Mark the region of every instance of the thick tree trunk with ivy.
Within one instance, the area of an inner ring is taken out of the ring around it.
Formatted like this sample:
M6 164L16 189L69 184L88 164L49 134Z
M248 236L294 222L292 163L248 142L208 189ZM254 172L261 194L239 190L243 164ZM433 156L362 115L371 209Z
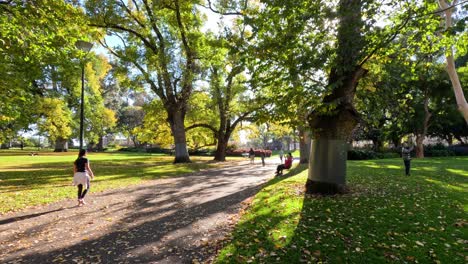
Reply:
M361 14L362 1L348 0L340 0L338 10L339 25L338 30L338 40L335 61L329 75L328 85L331 92L322 99L322 106L312 111L309 117L309 123L313 133L313 137L309 167L309 173L306 188L306 193L334 194L344 192L346 184L346 174L347 142L359 119L354 106L354 97L359 80L366 72L359 63L362 58L363 40L360 30L363 25Z
M68 140L63 138L57 138L57 139L55 143L55 147L54 152L67 152L68 150Z

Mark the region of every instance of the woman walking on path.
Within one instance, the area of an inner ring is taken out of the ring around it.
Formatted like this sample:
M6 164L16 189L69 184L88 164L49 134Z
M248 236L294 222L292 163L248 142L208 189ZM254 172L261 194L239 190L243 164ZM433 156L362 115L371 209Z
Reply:
M78 206L82 206L85 204L84 200L85 194L89 191L90 187L90 179L94 179L94 174L90 168L88 159L86 157L86 150L80 149L78 157L74 163L74 171L73 184L78 187Z

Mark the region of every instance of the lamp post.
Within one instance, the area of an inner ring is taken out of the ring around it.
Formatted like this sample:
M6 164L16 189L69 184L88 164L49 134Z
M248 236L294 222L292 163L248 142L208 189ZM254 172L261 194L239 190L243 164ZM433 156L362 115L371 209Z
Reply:
M79 141L79 145L80 149L83 149L84 133L84 84L85 86L84 77L85 74L84 71L85 64L83 60L81 63L81 91L80 112L80 128ZM87 53L92 49L93 44L85 41L79 40L75 43L76 47L81 50Z

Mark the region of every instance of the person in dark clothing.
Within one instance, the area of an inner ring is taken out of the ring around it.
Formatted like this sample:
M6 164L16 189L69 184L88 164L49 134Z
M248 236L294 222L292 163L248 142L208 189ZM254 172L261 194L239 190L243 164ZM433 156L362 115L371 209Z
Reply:
M265 166L265 158L266 154L264 150L262 150L260 155L262 163L262 166Z
M411 153L413 149L413 147L408 147L410 146L406 143L404 143L402 149L402 157L404 162L405 168L405 173L407 177L408 175L409 177L410 173Z
M249 152L250 164L254 164L255 152L253 149L254 148L250 148Z
M73 184L78 187L78 206L82 206L85 204L84 200L85 194L89 191L90 187L90 179L94 179L94 174L90 167L88 159L86 157L86 150L80 149L78 157L74 163L74 171Z
M290 169L292 165L293 158L291 153L288 153L286 159L285 158L285 163L283 164L278 165L277 168L276 175L282 175L283 171L283 169Z

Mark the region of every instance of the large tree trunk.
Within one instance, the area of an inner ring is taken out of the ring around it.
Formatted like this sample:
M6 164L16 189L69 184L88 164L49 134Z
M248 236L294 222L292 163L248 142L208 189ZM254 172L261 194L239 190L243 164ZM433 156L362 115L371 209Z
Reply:
M309 117L309 122L314 138L312 142L308 179L306 185L306 193L332 194L345 192L346 180L347 141L358 122L358 115L354 107L354 97L359 80L367 72L361 67L363 57L361 52L364 44L360 29L363 24L361 16L361 1L349 0L340 0L337 14L340 20L338 28L336 58L330 71L328 83L330 94L324 97L322 103L325 107L312 111Z
M99 136L99 140L97 146L97 150L99 151L103 151L104 149L104 145L103 136L101 136L103 135Z
M214 158L215 161L226 161L226 153L228 141L230 135L226 135L223 133L219 133L217 140L217 147Z
M446 138L446 140L449 146L452 146L453 144L453 136L451 135L447 135Z
M309 163L309 159L311 151L311 138L308 131L307 132L304 128L300 127L299 129L300 149L300 162L301 164L305 164Z
M314 138L312 142L310 158L308 179L306 185L306 189L307 193L333 194L344 192L346 183L347 140L352 131L357 124L357 113L347 109L340 109L336 115L322 115L311 119L311 126L313 126Z
M379 138L374 138L373 140L372 138L373 146L373 150L377 152L380 150L383 145L382 139L381 141Z
M423 143L425 136L421 134L417 134L416 137L416 150L415 148L416 154L416 158L424 158L424 145Z
M468 126L468 104L465 98L463 91L456 69L453 54L453 49L450 45L448 52L446 52L446 62L447 60L446 70L449 75L452 85L456 99L458 109L462 114ZM441 16L445 16L445 28L448 32L452 25L452 14L455 8L449 8L449 6L445 0L439 0L439 5L444 11ZM458 1L456 0L452 2L452 6L456 5Z
M174 139L175 149L175 156L174 163L187 163L191 162L189 157L187 145L186 140L186 133L184 125L184 119L185 115L180 111L170 111L168 120L170 124L172 134Z
M422 126L422 130L418 131L420 132L416 134L416 157L419 158L424 158L424 147L423 142L427 134L429 123L431 117L431 113L429 111L429 95L427 91L425 91L424 106L424 118Z
M68 150L68 140L66 139L61 138L57 138L56 142L55 143L55 147L54 152L67 152Z

